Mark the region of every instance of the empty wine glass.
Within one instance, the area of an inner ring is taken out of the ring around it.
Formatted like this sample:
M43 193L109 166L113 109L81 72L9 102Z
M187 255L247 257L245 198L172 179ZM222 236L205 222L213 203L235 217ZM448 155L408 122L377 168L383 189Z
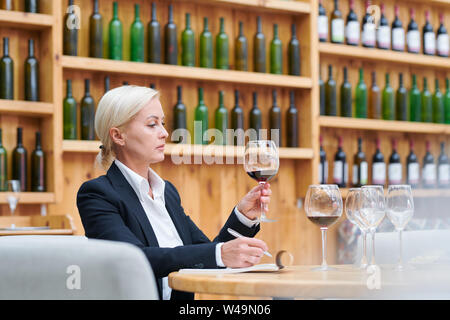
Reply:
M337 185L310 185L305 198L305 211L309 220L320 227L322 235L322 263L320 267L314 268L311 270L318 271L324 271L333 270L335 269L328 266L326 260L326 233L328 228L336 222L342 214L343 205L341 193Z
M279 165L279 158L278 149L273 140L254 140L247 143L244 154L244 168L248 175L255 180L261 185L265 185L265 183L278 173ZM273 222L277 220L268 219L265 214L265 206L261 201L261 215L258 221L261 222Z
M10 209L11 213L12 218L14 215L15 210L20 197L20 181L18 180L8 180L8 190L6 195ZM15 224L13 223L12 222L11 227L11 228L15 228Z
M375 237L376 229L381 222L385 216L385 203L384 190L382 186L369 185L361 187L361 203L360 214L361 218L370 231L372 238L372 255L370 265L375 265Z
M402 232L405 227L412 217L414 212L414 205L413 198L410 185L390 185L388 189L386 201L386 209L388 218L394 226L398 232L399 236L399 259L398 263L396 267L397 270L404 270L405 268L402 259Z

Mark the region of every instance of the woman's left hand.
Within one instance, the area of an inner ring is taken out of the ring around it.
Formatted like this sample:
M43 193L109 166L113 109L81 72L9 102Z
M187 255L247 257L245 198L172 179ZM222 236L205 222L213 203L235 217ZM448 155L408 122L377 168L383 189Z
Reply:
M265 204L263 205L264 209L267 214L268 210L268 205L270 202L270 196L272 193L269 182L255 187L246 194L237 205L237 210L247 217L249 220L254 220L260 217L261 213L261 203Z

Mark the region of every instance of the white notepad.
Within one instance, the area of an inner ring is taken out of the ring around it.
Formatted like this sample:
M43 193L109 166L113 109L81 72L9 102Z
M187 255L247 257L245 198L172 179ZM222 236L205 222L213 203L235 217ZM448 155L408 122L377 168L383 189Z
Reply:
M236 268L202 269L180 269L178 273L191 274L230 274L234 273L253 272L271 272L278 271L279 267L275 264L260 264L249 267L241 268Z

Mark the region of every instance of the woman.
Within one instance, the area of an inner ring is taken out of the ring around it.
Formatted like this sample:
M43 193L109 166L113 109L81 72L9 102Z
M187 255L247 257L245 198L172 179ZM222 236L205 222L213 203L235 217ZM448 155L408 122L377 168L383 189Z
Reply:
M245 195L232 211L227 221L217 237L211 242L184 212L179 194L173 184L160 178L149 166L164 160L164 145L168 134L164 126L164 115L158 92L150 88L134 86L124 86L108 91L99 102L95 117L95 130L102 143L101 150L96 160L107 172L107 174L86 182L80 187L77 197L77 205L87 237L128 242L141 248L151 264L158 286L161 299L193 299L193 294L182 292L172 291L168 284L167 277L169 273L184 268L246 267L259 263L264 251L268 250L267 245L261 240L252 238L259 230L259 224L255 221L260 215L260 204L269 204L271 192L269 184L264 187L258 186ZM232 228L246 237L236 239L227 232L227 228Z

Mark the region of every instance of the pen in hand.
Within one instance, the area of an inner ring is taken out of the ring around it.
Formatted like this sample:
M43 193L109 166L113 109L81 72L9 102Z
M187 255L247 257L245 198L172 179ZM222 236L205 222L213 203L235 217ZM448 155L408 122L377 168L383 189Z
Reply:
M230 228L227 228L227 231L232 235L237 238L243 237L245 237L236 231ZM267 251L262 252L267 256L272 257L272 255Z

